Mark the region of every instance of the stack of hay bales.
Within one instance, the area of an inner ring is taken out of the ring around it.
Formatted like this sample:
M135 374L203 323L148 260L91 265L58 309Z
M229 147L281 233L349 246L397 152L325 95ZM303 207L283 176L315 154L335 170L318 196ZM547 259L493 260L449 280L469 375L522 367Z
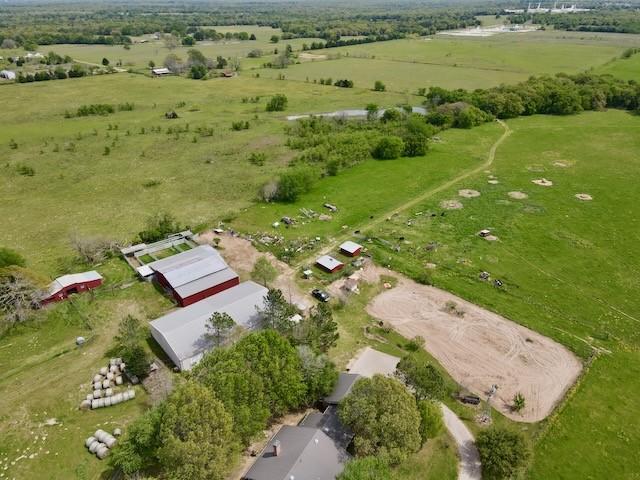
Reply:
M123 392L116 392L117 387L122 386L124 382L123 377L123 373L126 367L125 363L119 358L112 358L107 366L100 368L99 373L93 376L92 383L93 392L87 395L80 405L80 409L93 409L105 407L117 404L135 398L135 391L132 389L128 389Z
M110 449L114 447L117 441L115 437L101 429L100 429L95 432L93 436L88 437L85 442L85 446L100 459L104 459L109 453Z

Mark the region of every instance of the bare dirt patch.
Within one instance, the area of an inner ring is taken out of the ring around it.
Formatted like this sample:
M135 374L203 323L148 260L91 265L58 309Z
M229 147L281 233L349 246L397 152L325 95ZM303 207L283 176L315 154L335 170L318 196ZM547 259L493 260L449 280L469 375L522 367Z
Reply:
M582 201L589 201L593 200L593 197L589 194L583 193L579 193L575 195L576 198Z
M460 202L456 200L445 200L440 203L440 207L447 210L451 210L462 209L464 205Z
M388 323L407 339L420 335L426 339L425 348L441 363L457 382L474 393L484 397L493 383L500 387L491 404L511 419L524 422L537 422L549 415L568 389L575 381L582 368L581 362L566 348L546 337L444 291L428 286L420 285L395 273L398 280L397 286L383 292L374 298L367 307L367 312L373 316ZM522 392L526 400L526 408L519 414L511 410L512 399L517 392ZM465 314L461 316L450 314L446 306L453 303ZM382 269L376 269L369 277L374 279Z
M528 195L526 193L518 191L511 191L513 192L508 192L508 196L511 198L520 200L523 199L527 199L528 197Z
M226 262L244 279L248 279L256 261L261 257L266 257L278 271L278 276L270 286L281 290L286 298L303 310L310 308L313 303L308 294L300 290L294 280L296 272L287 264L277 259L270 253L264 253L257 250L249 240L225 233L213 236L220 239L218 244L221 249L221 253ZM208 238L201 235L200 238Z
M478 197L480 196L480 192L476 190L468 189L462 189L458 191L458 195L465 198L473 198Z
M540 186L549 187L553 185L553 182L545 178L540 178L542 179L536 179L532 180L532 184L533 183Z

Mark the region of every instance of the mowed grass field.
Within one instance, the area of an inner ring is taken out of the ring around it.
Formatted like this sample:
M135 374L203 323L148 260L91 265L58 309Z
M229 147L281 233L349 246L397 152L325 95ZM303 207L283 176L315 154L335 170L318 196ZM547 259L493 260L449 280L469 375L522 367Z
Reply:
M375 101L391 105L406 101L405 97L392 94L381 96L366 90L348 90L331 87L287 84L277 81L244 77L196 81L176 77L156 79L124 73L106 76L53 82L4 86L0 91L0 100L7 116L0 130L0 152L3 162L0 172L0 215L3 219L0 244L19 250L27 259L31 267L49 275L65 273L58 259L70 256L70 235L102 235L127 241L141 230L147 217L155 212L168 211L184 224L191 226L220 219L250 204L262 184L276 175L293 155L284 145L284 113L265 113L265 105L271 95L285 92L289 99L288 113L359 107ZM65 111L75 112L82 104L134 102L136 109L105 116L64 118ZM267 163L261 167L251 165L247 159L253 151L267 154ZM249 121L250 129L237 132L230 129L233 121ZM28 166L36 170L33 177L18 174L19 166ZM174 109L181 118L167 121L163 114ZM259 103L243 103L243 97L261 97ZM198 128L210 129L211 136L200 136ZM18 144L15 150L9 145L12 138ZM166 133L170 127L182 133ZM50 100L33 102L34 97Z
M363 232L370 237L383 238L400 247L399 253L376 242L370 245L377 260L414 277L428 271L436 285L460 295L557 340L575 350L590 366L565 405L542 425L542 433L536 436L535 453L529 479L611 478L634 479L640 471L640 462L635 454L640 441L636 399L640 393L637 381L640 370L639 300L636 294L640 285L640 264L635 253L640 233L635 181L640 167L640 118L618 110L567 117L539 116L508 121L514 132L498 150L493 168L375 229ZM505 287L497 289L477 277L482 270L503 281ZM460 200L465 208L443 212L439 202L452 199ZM476 235L481 228L490 228L500 241L490 243ZM481 191L480 197L468 199L457 197L458 187ZM534 185L531 180L545 177L554 183L550 188ZM525 192L529 198L518 201L508 196L509 191ZM593 201L577 200L576 193L592 194ZM437 217L414 216L416 211L437 212ZM490 173L499 179L497 185L487 184ZM426 268L427 261L438 265L434 271ZM412 219L413 226L406 227L407 219ZM426 249L429 243L437 245L435 249Z
M64 45L40 46L39 51L45 54L51 50L61 55L69 55L75 60L92 64L101 64L103 58L108 58L113 66L120 61L122 68L143 69L148 69L149 61L153 61L157 65L161 67L166 56L172 53L186 60L188 50L194 48L200 51L208 58L214 59L218 56L229 58L237 57L246 60L247 54L253 50L261 50L265 56L272 55L275 49L284 49L286 44L291 44L292 48L298 50L302 48L302 43L310 43L321 39L293 39L274 44L270 40L273 35L282 36L282 30L268 27L248 26L227 27L223 26L212 26L207 28L214 29L220 33L233 32L245 32L256 35L256 41L242 41L235 39L216 41L200 41L194 46L179 46L174 49L167 48L163 40L156 40L153 35L147 35L133 39L134 43L127 50L121 45Z
M524 34L503 34L482 38L449 37L442 35L425 38L414 38L312 51L316 55L326 55L330 60L306 61L283 70L261 69L257 72L262 76L277 78L280 74L291 80L312 82L324 78L353 80L357 87L372 88L376 80L383 80L388 90L414 92L419 88L433 86L445 86L449 88L483 88L526 80L531 75L553 74L561 72L575 73L599 66L619 56L626 47L640 46L640 38L634 35L580 34L566 32L541 31Z

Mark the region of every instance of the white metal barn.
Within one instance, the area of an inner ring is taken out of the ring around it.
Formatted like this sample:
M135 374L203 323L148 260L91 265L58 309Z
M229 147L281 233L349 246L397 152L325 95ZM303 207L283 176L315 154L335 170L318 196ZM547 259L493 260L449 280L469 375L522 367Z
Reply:
M268 291L265 287L251 281L247 281L211 297L206 298L186 307L175 310L162 317L150 322L151 332L153 337L180 370L190 370L212 346L205 336L207 332L206 324L208 319L216 312L228 314L236 324L246 328L252 328L258 316L257 308L262 308L264 299Z

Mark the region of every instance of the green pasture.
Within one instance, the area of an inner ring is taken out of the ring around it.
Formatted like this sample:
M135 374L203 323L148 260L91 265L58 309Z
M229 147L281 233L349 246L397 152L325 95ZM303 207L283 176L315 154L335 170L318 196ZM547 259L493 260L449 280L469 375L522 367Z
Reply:
M613 75L615 77L627 80L633 80L638 81L640 78L640 53L637 53L629 58L618 58L610 62L595 69L596 73Z
M514 132L499 149L490 172L500 183L496 185L487 184L489 173L480 174L365 234L375 239L369 245L378 261L415 277L429 271L434 284L497 312L565 344L586 360L599 353L564 407L542 424L542 433L536 436L535 456L529 478L632 478L640 469L635 451L640 441L637 416L633 405L639 393L637 380L640 369L638 318L640 306L636 292L640 285L640 265L635 251L638 240L638 209L634 199L640 152L640 118L624 112L613 111L566 117L539 116L508 121ZM465 208L447 211L443 218L440 201L458 198ZM479 272L486 271L504 283L503 289L478 279ZM472 188L482 193L480 197L468 199L457 197L458 188ZM482 228L490 228L500 240L490 243L476 234ZM531 179L546 178L554 183L550 188L531 184ZM529 194L526 200L515 200L506 194L515 190ZM399 247L399 253L376 241L379 237ZM417 211L438 212L437 217L414 216ZM577 200L576 193L592 194L593 201ZM435 270L426 270L427 261L438 265Z
M197 81L174 77L155 79L124 73L97 77L5 86L0 89L0 101L10 121L3 121L0 131L0 215L3 219L0 244L19 250L27 259L30 266L49 275L66 273L58 260L71 255L69 240L71 235L103 235L125 241L131 240L143 227L146 217L166 210L190 227L220 219L249 205L263 183L274 177L294 154L284 146L285 113L324 111L337 108L360 108L373 101L391 105L408 101L404 96L389 94L380 95L367 90L350 90L243 77ZM75 112L82 104L134 102L136 109L107 116L64 118L65 111ZM268 96L285 92L290 100L287 112L269 113L264 111ZM268 162L262 167L250 165L248 155L257 151L266 153ZM231 131L231 123L238 120L249 121L251 129L238 132ZM23 164L35 169L35 176L21 176L17 170ZM166 120L164 113L175 109L180 119ZM259 103L242 103L244 97L261 97ZM211 136L200 136L198 127L210 129ZM50 99L46 102L32 102L35 97ZM18 144L17 150L10 147L11 138ZM183 133L166 133L170 127ZM162 133L152 132L153 128L160 128Z

